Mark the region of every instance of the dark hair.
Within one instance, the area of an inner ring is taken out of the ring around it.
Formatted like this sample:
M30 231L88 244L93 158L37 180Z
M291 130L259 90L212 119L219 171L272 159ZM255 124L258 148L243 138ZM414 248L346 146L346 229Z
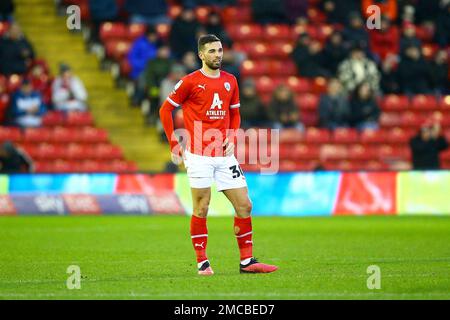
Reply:
M208 34L206 35L200 36L198 40L198 50L199 52L202 51L205 45L205 44L214 42L221 41L216 35L212 34Z

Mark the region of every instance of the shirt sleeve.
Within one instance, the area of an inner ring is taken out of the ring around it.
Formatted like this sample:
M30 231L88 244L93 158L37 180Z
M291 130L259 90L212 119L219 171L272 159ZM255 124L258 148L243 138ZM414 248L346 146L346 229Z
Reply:
M230 107L231 109L235 108L239 108L240 106L239 88L238 85L237 81L235 77L233 77L234 85L233 95L231 100Z
M174 88L170 94L167 99L168 102L175 107L179 107L186 101L189 96L190 92L190 86L188 81L185 78L181 80L174 86Z

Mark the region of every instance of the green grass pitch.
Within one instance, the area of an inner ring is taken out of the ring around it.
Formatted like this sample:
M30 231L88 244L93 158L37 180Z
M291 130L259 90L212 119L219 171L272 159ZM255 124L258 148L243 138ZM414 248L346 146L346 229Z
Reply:
M0 217L0 299L305 299L450 299L450 217L334 217L312 218L254 217L254 253L261 261L277 264L280 270L272 274L239 274L237 245L233 233L232 218L209 218L208 254L215 272L213 277L201 277L196 274L196 265L189 235L189 217L173 216L159 216L141 217ZM82 274L81 289L67 290L66 281L69 276L66 272L69 265L79 265ZM381 289L368 290L367 285L367 268L371 265L378 265L381 271Z

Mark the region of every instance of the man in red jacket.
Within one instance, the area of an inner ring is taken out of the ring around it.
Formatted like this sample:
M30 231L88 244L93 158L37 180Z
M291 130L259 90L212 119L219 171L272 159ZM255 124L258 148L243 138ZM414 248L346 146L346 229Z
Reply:
M218 191L222 191L232 204L236 213L234 220L234 229L240 252L240 273L266 273L275 271L278 267L258 262L253 256L252 223L251 216L252 204L248 196L248 191L245 178L234 153L234 139L236 130L240 128L239 99L239 90L236 78L231 74L220 70L223 53L221 41L214 35L206 35L199 38L198 43L198 54L202 62L202 68L184 77L175 85L174 89L160 109L160 117L171 148L172 161L180 163L182 158L186 167L192 194L193 204L193 211L190 228L192 242L197 258L199 275L212 275L213 271L206 253L208 234L206 220L211 193L211 185L215 180ZM186 146L181 147L177 138L174 133L172 111L182 106L187 136L182 137Z

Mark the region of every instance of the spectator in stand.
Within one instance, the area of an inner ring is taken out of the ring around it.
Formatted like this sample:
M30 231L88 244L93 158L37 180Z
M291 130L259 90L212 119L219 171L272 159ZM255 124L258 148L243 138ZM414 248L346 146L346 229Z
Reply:
M382 63L381 68L381 76L380 87L383 94L396 94L400 93L400 87L398 79L397 70L399 59L397 55L392 54L388 54Z
M320 42L316 40L311 39L308 34L304 33L300 35L298 41L292 53L292 57L296 65L301 76L310 78L317 77L329 77L330 73L321 65L322 61L322 50Z
M236 0L182 0L181 2L183 6L190 6L194 7L198 5L207 6L216 6L221 8L227 6L232 6L236 5Z
M130 77L134 80L136 80L144 69L147 64L149 60L154 59L156 56L158 47L161 45L161 41L159 38L155 28L153 26L149 26L144 35L143 35L135 40L127 56L131 69Z
M171 68L170 73L161 81L160 90L159 104L157 105L161 105L164 100L168 97L176 84L180 81L182 77L186 75L186 70L184 66L180 64L175 64L171 66Z
M369 42L369 38L367 30L361 16L358 12L351 12L348 16L349 21L343 31L343 35L344 43L347 49L350 49L355 46L359 46L363 51L368 51Z
M230 48L232 45L232 41L222 24L221 18L219 14L216 12L211 12L208 17L206 24L204 25L205 31L205 33L209 34L213 34L217 36L221 41L223 45Z
M439 153L447 149L449 145L444 135L441 135L441 128L439 124L432 121L426 121L421 128L418 134L410 140L410 147L412 154L413 170L421 170L440 169L440 164Z
M345 25L347 21L347 16L349 12L360 12L360 0L327 0L322 2L321 3L321 8L327 17L327 22L331 24L338 24Z
M349 58L348 58L339 64L338 69L338 77L342 84L346 92L352 92L362 81L367 81L370 86L372 91L377 93L379 89L380 74L375 63L371 60L367 58L363 50L360 47L356 46L352 48Z
M10 27L5 36L0 41L0 73L7 75L14 74L24 74L34 58L34 52L32 46L23 34L19 25L13 22Z
M398 68L398 77L402 93L410 95L417 94L425 94L430 92L429 83L429 71L427 62L423 58L420 50L414 46L410 46L405 49L405 55L401 57L401 59Z
M286 21L290 24L295 24L297 20L298 17L306 17L307 15L308 8L309 4L308 5L308 0L284 0L284 4L288 21Z
M287 15L286 10L282 1L278 0L259 0L257 1L252 1L252 4L251 4L254 21L260 24L264 24L273 23L275 24L280 23L287 23Z
M242 128L247 129L253 127L270 127L267 111L266 107L264 106L257 93L254 81L251 79L246 79L243 83L241 89L240 101L241 105L240 113L242 121Z
M436 41L441 47L445 47L450 45L450 1L442 1L443 7L437 12L436 31Z
M90 39L89 39L91 43L100 43L99 32L101 24L105 22L109 22L117 20L119 12L119 9L116 0L89 0L88 4L89 6L89 11L91 19L90 21L92 26L90 35Z
M328 70L331 75L336 75L338 66L347 56L349 54L344 46L342 36L340 32L334 31L328 39L322 54L323 54L323 61L324 67Z
M403 55L405 54L405 49L408 47L412 46L416 46L417 48L421 48L422 44L420 40L416 37L416 30L414 24L413 24L409 22L405 22L404 24L403 22L403 30L402 35L400 39L400 54Z
M4 0L0 1L0 21L12 21L13 19L14 5L14 1L12 0Z
M7 117L7 110L9 106L10 98L6 88L7 81L6 78L5 78L0 75L0 124L4 124Z
M241 62L239 56L240 55L231 49L224 51L222 59L222 70L223 70L234 75L239 83L240 81L240 68Z
M24 128L29 127L37 127L41 126L42 122L42 117L46 112L46 108L43 103L42 98L39 92L33 90L31 83L28 79L24 79L19 90L13 95L11 106L12 116L14 123Z
M70 66L64 63L61 63L59 69L59 76L54 81L52 87L52 99L55 109L65 111L85 111L87 108L87 92L81 79L72 73Z
M159 96L159 87L161 82L168 74L174 62L170 57L170 50L168 46L162 45L158 49L156 58L148 62L148 63L143 73L139 76L133 100L133 105L139 105L143 99L149 96L153 97L153 99L157 99Z
M7 141L0 145L0 173L11 173L30 172L34 172L33 164L31 159L26 153L19 149L15 147L11 142Z
M182 59L182 63L186 69L187 74L188 74L195 71L200 68L199 60L197 56L193 51L188 51L190 52L186 52Z
M321 127L333 130L337 128L350 126L350 106L347 98L343 92L341 84L337 78L333 78L329 80L327 90L327 94L321 95L319 103L319 123Z
M378 122L381 112L381 111L375 100L374 94L369 83L367 82L361 82L355 89L351 97L350 102L351 113L352 117L351 122L353 127L357 128L358 130L373 129L378 129Z
M386 16L382 16L380 25L381 29L376 29L370 30L369 36L370 40L370 46L371 52L375 60L379 62L383 61L388 53L399 54L399 32L397 27L392 25L390 20Z
M34 63L29 73L29 78L32 85L33 89L39 92L42 96L43 101L46 106L50 106L51 104L52 92L51 88L52 84L52 79L46 71L45 66L41 63Z
M371 11L367 12L367 8L370 6L374 5L380 8L381 15L385 16L391 21L396 21L398 13L397 2L399 0L362 0L361 3L362 7L361 7L363 14L367 20L368 16L374 13Z
M290 128L296 128L300 130L304 129L303 125L300 121L300 116L299 111L294 99L294 95L292 91L285 85L279 85L275 90L273 94L272 99L269 105L269 115L270 119L274 124L275 129Z
M430 80L430 86L435 93L439 95L443 95L450 94L450 84L448 74L449 67L448 60L448 53L444 50L440 50L436 52L433 61L429 64Z
M190 7L185 7L179 16L173 21L169 37L169 43L173 56L177 59L181 59L186 52L190 51L197 52L197 35L199 31L201 26L196 19L194 10Z
M141 76L139 82L139 104L147 96L150 100L150 112L147 114L149 123L152 123L156 120L158 108L153 106L159 106L160 88L161 83L167 76L170 72L174 61L170 57L170 48L164 45L158 48L157 57L148 63L145 70Z
M126 0L125 5L125 9L130 15L130 23L141 23L149 25L156 25L161 23L165 23L167 24L171 22L169 17L167 15L167 4L165 0L154 0L150 1L134 0Z

